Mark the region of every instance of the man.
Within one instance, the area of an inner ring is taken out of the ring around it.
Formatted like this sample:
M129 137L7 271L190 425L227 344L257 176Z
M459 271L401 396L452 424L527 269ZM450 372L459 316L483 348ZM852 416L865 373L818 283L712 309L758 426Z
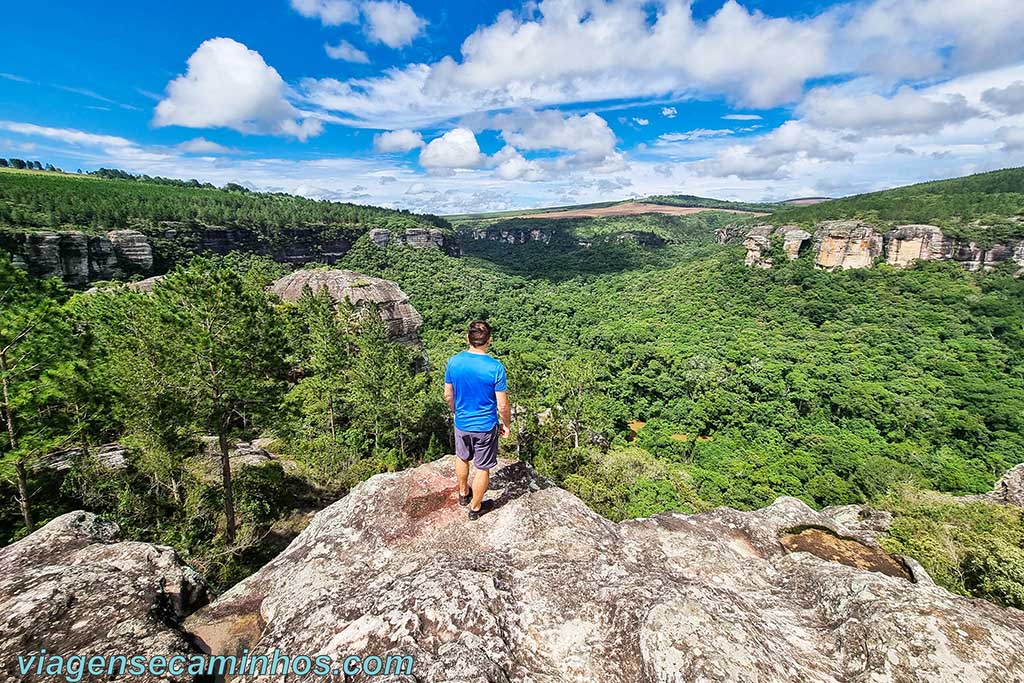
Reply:
M469 325L467 336L468 348L448 359L445 376L445 399L455 416L456 469L460 505L469 505L469 520L476 520L492 504L483 497L488 489L490 471L497 463L499 433L506 439L510 433L511 410L506 391L506 372L502 363L487 353L491 340L491 329L487 322L478 319ZM470 461L477 468L472 487L468 483Z

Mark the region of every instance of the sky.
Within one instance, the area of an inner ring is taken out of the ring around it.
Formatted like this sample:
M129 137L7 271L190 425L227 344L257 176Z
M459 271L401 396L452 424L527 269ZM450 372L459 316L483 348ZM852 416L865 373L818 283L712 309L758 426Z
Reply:
M135 2L12 3L4 9L5 41L0 42L0 156L36 159L70 171L103 167L322 198L445 214L563 205L662 194L688 194L748 201L851 194L1024 164L1024 3L1019 0L727 0L543 0L539 2L406 0L299 0Z

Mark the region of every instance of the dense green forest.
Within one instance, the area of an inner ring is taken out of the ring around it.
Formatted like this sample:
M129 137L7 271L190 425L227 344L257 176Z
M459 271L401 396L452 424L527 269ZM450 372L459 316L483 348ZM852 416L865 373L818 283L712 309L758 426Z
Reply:
M305 515L368 476L437 457L451 449L448 415L440 395L445 358L462 347L466 322L486 317L495 329L494 353L506 364L517 418L504 454L525 460L613 520L668 511L696 512L723 504L749 510L791 494L816 507L868 501L898 513L889 547L920 559L945 587L1024 607L1024 523L1019 510L953 501L950 495L986 492L1006 469L1024 460L1024 283L1005 271L974 275L947 261L829 273L814 269L810 255L763 270L744 267L742 247L716 245L712 233L730 214L709 212L682 217L654 216L526 222L557 234L557 239L512 246L494 241L470 241L459 259L433 250L376 247L364 235L338 266L397 281L422 315L427 370L417 371L413 349L389 342L376 316L334 309L326 298L310 295L286 305L266 294L265 285L284 272L280 265L248 255L197 259L179 267L149 296L116 286L95 294L71 293L55 283L31 280L0 257L0 374L5 386L1 531L7 541L65 510L83 507L108 515L134 537L172 545L218 587L230 585L267 560ZM114 440L131 447L130 467L114 474L82 456L64 477L34 466L45 453L73 446L84 452ZM264 465L221 468L229 443L262 436L281 459ZM629 231L657 233L666 243L655 246L601 237Z
M937 225L951 236L975 239L988 245L1006 239L1024 237L1024 168L1012 168L948 180L930 182L777 211L770 219L774 225L789 224L812 225L818 221L851 218L860 218L886 225L921 223Z
M447 222L437 217L353 204L316 200L281 193L253 192L233 183L221 189L195 182L133 176L122 171L102 169L94 174L86 175L23 171L0 168L0 228L101 231L130 226L151 234L164 222L188 222L208 225L245 227L268 239L273 239L282 228L320 226L367 229L377 227L400 229L407 227L448 227Z

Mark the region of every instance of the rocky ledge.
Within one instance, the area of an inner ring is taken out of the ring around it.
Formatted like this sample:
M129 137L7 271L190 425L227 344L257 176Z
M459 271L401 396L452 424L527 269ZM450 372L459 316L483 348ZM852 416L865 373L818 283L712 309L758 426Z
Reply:
M64 681L64 676L21 675L16 657L37 654L43 649L52 654L123 655L186 655L196 652L188 636L179 627L182 618L206 601L206 588L194 570L182 564L171 548L142 543L118 541L118 528L86 512L72 512L57 518L25 539L0 549L0 680L13 682ZM143 676L132 679L145 683L171 679ZM181 677L178 682L193 681L192 677Z
M24 268L33 276L43 278L56 277L73 286L80 286L92 281L112 279L141 274L146 275L152 271L154 261L152 248L145 235L137 230L112 230L102 235L87 235L81 232L37 232L29 233L0 231L0 248L12 254L15 265Z
M723 508L697 515L665 514L616 524L599 517L572 495L552 485L521 463L503 463L493 474L495 509L471 524L457 502L451 457L409 471L375 476L320 513L279 557L184 622L200 647L215 654L282 651L332 655L339 661L349 654L413 656L413 675L377 677L381 682L592 682L798 681L809 682L1024 682L1024 613L951 594L933 584L914 564L884 553L866 537L788 497L754 513Z
M829 271L870 267L883 258L891 266L906 267L919 260L929 261L944 260L955 261L971 272L992 270L1005 261L1016 264L1018 276L1024 273L1024 241L983 247L976 242L948 237L938 226L915 224L898 226L885 233L870 223L855 220L823 221L816 225L813 234L793 225L756 225L747 232L744 240L747 266L770 268L774 264L770 254L773 239L780 239L786 257L793 260L809 248L813 252L816 266ZM728 239L728 233L724 233L722 239Z
M438 250L453 256L461 255L462 250L457 237L451 237L440 229L408 228L401 232L379 228L370 230L368 235L371 242L379 247L398 246L404 246L421 249L431 249Z

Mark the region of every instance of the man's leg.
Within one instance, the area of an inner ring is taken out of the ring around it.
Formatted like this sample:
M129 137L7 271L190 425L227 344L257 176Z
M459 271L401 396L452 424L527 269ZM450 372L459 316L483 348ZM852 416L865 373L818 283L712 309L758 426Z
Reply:
M474 476L473 485L473 498L470 507L470 511L480 511L482 502L489 485L489 470L485 469L477 469Z
M469 462L459 457L456 457L455 462L455 470L458 483L458 492L460 496L466 496L468 493L468 478L470 467Z

